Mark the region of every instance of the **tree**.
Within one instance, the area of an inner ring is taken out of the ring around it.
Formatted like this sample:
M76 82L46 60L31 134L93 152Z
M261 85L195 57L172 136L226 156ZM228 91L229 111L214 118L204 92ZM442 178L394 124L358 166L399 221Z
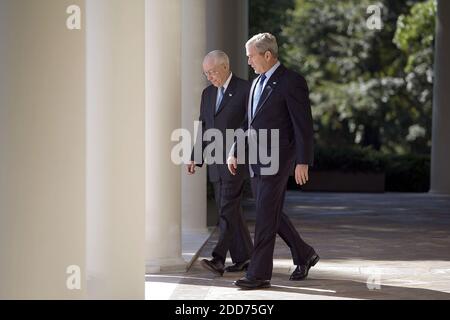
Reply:
M282 43L281 58L287 65L303 74L308 81L310 88L316 132L316 139L319 144L347 145L354 143L390 152L403 153L411 151L429 152L428 142L431 129L431 115L426 108L417 113L416 97L426 101L431 97L418 94L423 88L423 82L415 87L409 84L419 71L406 67L412 63L419 61L430 67L429 61L424 62L423 56L430 52L423 49L430 42L426 42L416 51L418 59L412 59L398 44L393 42L399 17L411 17L401 19L406 26L416 22L415 15L407 15L411 8L422 3L415 1L380 1L383 24L382 30L369 30L365 22L368 18L367 9L374 2L367 0L345 0L337 2L332 0L297 0L294 8L288 11L286 22L282 29ZM404 44L425 31L427 39L433 38L434 32L432 28L433 15L423 16L423 27L418 27L417 32L401 38ZM424 139L417 139L421 134ZM417 118L423 116L422 122ZM415 132L415 139L411 139Z
M410 126L407 138L413 149L419 150L423 149L424 143L429 149L431 142L432 97L433 88L434 41L437 5L436 0L428 0L428 1L415 4L411 9L409 14L400 16L397 23L397 29L394 38L394 42L397 46L407 57L407 62L404 68L406 87L411 103L411 113L413 118L416 123Z
M276 36L280 43L285 42L282 33L281 35L282 26L286 24L290 10L295 7L295 0L249 0L249 37L264 32L268 32ZM280 48L280 54L284 56L283 48ZM253 70L251 70L250 75L254 74Z

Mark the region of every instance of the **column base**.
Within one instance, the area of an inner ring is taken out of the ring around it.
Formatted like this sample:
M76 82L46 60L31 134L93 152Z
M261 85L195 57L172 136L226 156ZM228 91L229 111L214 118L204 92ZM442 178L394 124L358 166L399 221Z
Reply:
M146 274L154 274L166 272L170 273L175 272L186 272L188 264L185 260L180 257L179 258L157 259L146 261L146 266L145 268Z
M432 195L439 195L446 196L450 196L450 189L446 190L448 189L438 189L434 188L436 189L430 189L428 193Z
M182 234L182 258L186 261L187 265L188 271L192 265L197 259L200 253L200 252L211 236L215 229L216 228L208 228L204 228L194 229L183 229Z

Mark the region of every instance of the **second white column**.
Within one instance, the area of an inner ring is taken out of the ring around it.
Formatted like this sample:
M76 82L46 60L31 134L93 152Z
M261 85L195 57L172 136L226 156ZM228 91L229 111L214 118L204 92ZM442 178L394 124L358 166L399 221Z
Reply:
M180 167L171 160L171 152L174 144L171 140L172 131L181 128L181 0L146 0L145 14L146 20L146 141L146 273L176 270L186 270L186 264L182 258L181 245L181 182Z

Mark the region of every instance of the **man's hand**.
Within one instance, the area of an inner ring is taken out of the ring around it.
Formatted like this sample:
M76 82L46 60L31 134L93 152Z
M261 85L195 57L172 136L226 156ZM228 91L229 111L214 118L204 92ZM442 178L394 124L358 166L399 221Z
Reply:
M295 179L297 184L302 185L306 184L308 180L308 171L309 167L308 165L298 164L295 169Z
M188 175L192 175L195 174L195 168L196 166L194 161L191 161L190 164L187 165L187 167Z
M230 156L227 161L228 167L229 170L232 175L236 175L237 171L237 159L235 157L231 156Z

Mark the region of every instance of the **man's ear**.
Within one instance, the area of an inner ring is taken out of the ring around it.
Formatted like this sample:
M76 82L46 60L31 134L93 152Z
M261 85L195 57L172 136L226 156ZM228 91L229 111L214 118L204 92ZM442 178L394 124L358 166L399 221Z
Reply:
M272 53L270 51L266 51L265 54L265 59L268 60L272 57Z

